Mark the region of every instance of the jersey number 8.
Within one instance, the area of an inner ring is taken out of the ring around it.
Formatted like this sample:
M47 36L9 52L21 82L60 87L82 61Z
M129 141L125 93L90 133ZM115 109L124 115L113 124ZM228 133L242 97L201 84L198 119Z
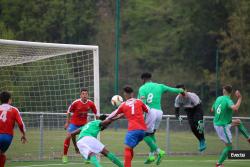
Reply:
M147 101L148 105L150 103L152 103L154 95L151 93L149 93L147 97Z

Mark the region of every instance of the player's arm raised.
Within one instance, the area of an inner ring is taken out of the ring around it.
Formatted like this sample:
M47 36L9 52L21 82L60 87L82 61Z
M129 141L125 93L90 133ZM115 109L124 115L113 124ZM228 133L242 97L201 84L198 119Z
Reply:
M184 93L184 90L181 88L176 88L172 87L162 84L161 83L163 91L165 92L169 92L179 94L180 93Z
M242 101L242 97L240 91L236 90L235 95L237 97L237 101L236 104L231 106L231 109L235 111L239 111L238 110L240 106Z

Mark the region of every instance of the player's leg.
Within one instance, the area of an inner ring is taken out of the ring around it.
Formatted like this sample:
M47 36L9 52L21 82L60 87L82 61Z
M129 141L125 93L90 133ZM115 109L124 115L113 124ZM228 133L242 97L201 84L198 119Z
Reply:
M104 149L100 152L105 156L111 161L119 167L123 167L123 165L116 155L110 152L104 147Z
M124 156L124 167L131 167L133 156L134 156L133 149L142 139L143 141L144 135L145 137L145 132L142 130L131 130L133 131L128 131L125 138L124 145L125 143Z
M100 153L104 148L104 146L100 141L93 137L89 136L86 136L77 141L77 146L80 152L80 153L85 159L90 161L90 163L97 167L101 167L101 166L96 156L96 154Z
M12 135L4 134L0 134L0 167L4 167L6 159L5 153L8 149L12 141L13 136Z
M68 151L70 144L70 140L72 139L67 137L65 138L64 143L64 148L62 160L63 163L67 163L68 161L68 156L67 158ZM67 136L72 132L79 128L81 126L77 126L73 124L69 124L68 128L67 129L67 135L65 136ZM74 145L76 150L78 150L76 145Z
M232 121L232 126L238 126L238 128L240 132L248 141L250 144L250 135L245 127L240 119L235 119L233 120Z
M197 105L194 109L194 124L198 127L196 128L198 132L199 133L195 132L197 133L197 137L199 141L199 151L203 151L205 150L207 146L206 145L204 134L204 128L203 115L203 111L200 103L199 105Z
M163 112L160 110L155 110L156 116L156 118L154 130L154 134L152 135L151 136L152 140L155 141L156 144L157 142L155 135L156 130L159 129L161 121L162 121ZM158 166L161 162L162 158L166 155L165 151L161 149L158 147L156 151L157 156L156 163Z
M224 144L225 142L225 147L222 151L220 155L219 159L216 165L217 166L221 166L227 157L228 156L228 152L232 150L232 135L230 130L231 126L230 123L229 125L223 126L217 126L215 125L214 127L216 131L216 132L219 137L223 142Z
M155 161L155 157L154 154L156 151L158 147L155 142L154 137L152 137L154 134L155 125L156 117L155 112L152 110L148 110L150 111L146 114L145 118L145 122L147 126L147 130L145 135L144 140L148 146L149 146L150 150L149 156L144 163L147 164L149 164Z
M201 132L198 127L201 126L201 125L203 122L201 114L198 112L197 114L196 111L194 108L189 108L191 109L186 109L187 117L189 124L193 134L194 134L194 135L199 141L199 146L198 150L201 151L203 151L206 147L205 141L204 138L204 133L199 133Z

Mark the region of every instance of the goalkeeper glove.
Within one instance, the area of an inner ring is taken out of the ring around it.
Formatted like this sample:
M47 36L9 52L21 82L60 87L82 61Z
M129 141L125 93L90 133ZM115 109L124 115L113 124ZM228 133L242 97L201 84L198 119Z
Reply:
M198 126L197 129L201 135L204 131L204 124L203 120L199 120L198 122Z
M183 119L180 115L178 118L180 125L182 125L182 121Z

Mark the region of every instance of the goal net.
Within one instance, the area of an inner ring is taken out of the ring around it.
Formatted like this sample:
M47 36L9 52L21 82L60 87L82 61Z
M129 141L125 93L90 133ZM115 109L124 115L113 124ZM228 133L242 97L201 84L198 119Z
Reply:
M68 106L74 99L79 98L80 90L83 86L89 90L90 98L95 101L96 105L99 106L99 74L98 51L98 47L96 46L75 45L29 42L5 40L0 40L0 90L7 90L12 92L14 100L14 104L23 112L51 112L55 113L65 112Z
M65 122L65 113L70 104L76 99L80 97L80 89L84 87L88 89L89 93L89 98L95 102L98 112L99 110L99 55L98 46L61 44L20 41L8 40L4 40L0 39L0 91L6 90L12 92L13 105L19 108L20 112L24 113L22 116L27 129L27 136L31 135L38 136L39 140L35 141L29 141L29 146L25 146L26 152L20 154L16 151L11 158L16 159L24 158L26 161L27 159L46 158L44 153L54 151L51 154L57 153L61 155L63 147L63 142L66 132L62 130ZM61 130L59 139L55 139L54 132L44 133L49 129ZM47 136L54 137L46 143L42 138ZM13 142L13 149L25 150L21 148L17 148ZM15 142L19 144L18 132ZM41 150L40 147L47 148L49 150Z

